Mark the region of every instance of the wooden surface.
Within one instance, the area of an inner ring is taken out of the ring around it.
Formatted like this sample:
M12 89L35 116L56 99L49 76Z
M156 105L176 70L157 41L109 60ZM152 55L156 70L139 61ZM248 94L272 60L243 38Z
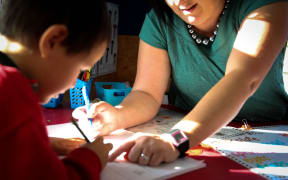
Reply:
M137 36L120 35L118 38L118 50L117 65L117 69L116 73L114 73L102 76L95 78L95 81L115 81L124 82L128 81L132 87L134 82L136 74L137 66L138 49L139 43L139 37Z

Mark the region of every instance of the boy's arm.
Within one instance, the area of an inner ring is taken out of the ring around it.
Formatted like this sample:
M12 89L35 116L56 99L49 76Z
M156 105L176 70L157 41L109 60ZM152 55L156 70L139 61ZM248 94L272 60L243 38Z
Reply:
M60 156L67 156L69 153L78 148L82 145L85 144L85 140L80 138L65 138L53 137L49 137L49 138L51 145L52 149Z
M100 179L100 174L102 167L101 168L101 163L98 157L95 153L90 150L86 148L78 148L70 153L67 157L63 159L63 162L67 171L68 179L91 179L95 180Z

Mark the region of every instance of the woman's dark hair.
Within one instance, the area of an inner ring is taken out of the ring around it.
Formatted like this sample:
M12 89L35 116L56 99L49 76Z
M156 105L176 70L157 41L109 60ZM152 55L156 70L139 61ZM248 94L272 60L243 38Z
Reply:
M36 46L41 36L48 27L55 24L62 24L67 26L69 34L63 42L63 46L67 47L67 53L71 54L75 53L88 52L94 47L95 43L107 41L110 37L110 22L108 19L107 10L105 0L85 0L81 1L77 0L4 0L0 12L0 33L8 38L19 42L31 48Z
M166 20L167 16L170 20L172 18L173 12L170 8L165 1L166 0L148 0L149 3L154 10L160 20L166 23L167 23L167 18Z

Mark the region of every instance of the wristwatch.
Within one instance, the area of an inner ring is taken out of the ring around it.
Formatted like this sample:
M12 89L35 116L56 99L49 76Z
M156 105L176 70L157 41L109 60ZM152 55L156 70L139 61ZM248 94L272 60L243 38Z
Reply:
M177 129L173 129L166 134L170 135L172 142L175 147L180 153L179 158L182 158L186 156L185 152L189 149L189 140L185 134L181 130Z

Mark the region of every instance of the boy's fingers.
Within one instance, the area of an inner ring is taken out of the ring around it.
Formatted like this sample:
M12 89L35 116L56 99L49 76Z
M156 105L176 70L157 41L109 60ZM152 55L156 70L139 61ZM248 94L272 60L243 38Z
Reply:
M113 161L120 155L124 152L129 152L131 148L135 145L135 141L129 141L127 142L123 145L122 145L112 153L109 157L109 161Z
M95 140L96 141L102 142L103 144L103 137L101 136L97 136Z
M113 146L111 143L108 143L106 144L108 151L112 150Z

